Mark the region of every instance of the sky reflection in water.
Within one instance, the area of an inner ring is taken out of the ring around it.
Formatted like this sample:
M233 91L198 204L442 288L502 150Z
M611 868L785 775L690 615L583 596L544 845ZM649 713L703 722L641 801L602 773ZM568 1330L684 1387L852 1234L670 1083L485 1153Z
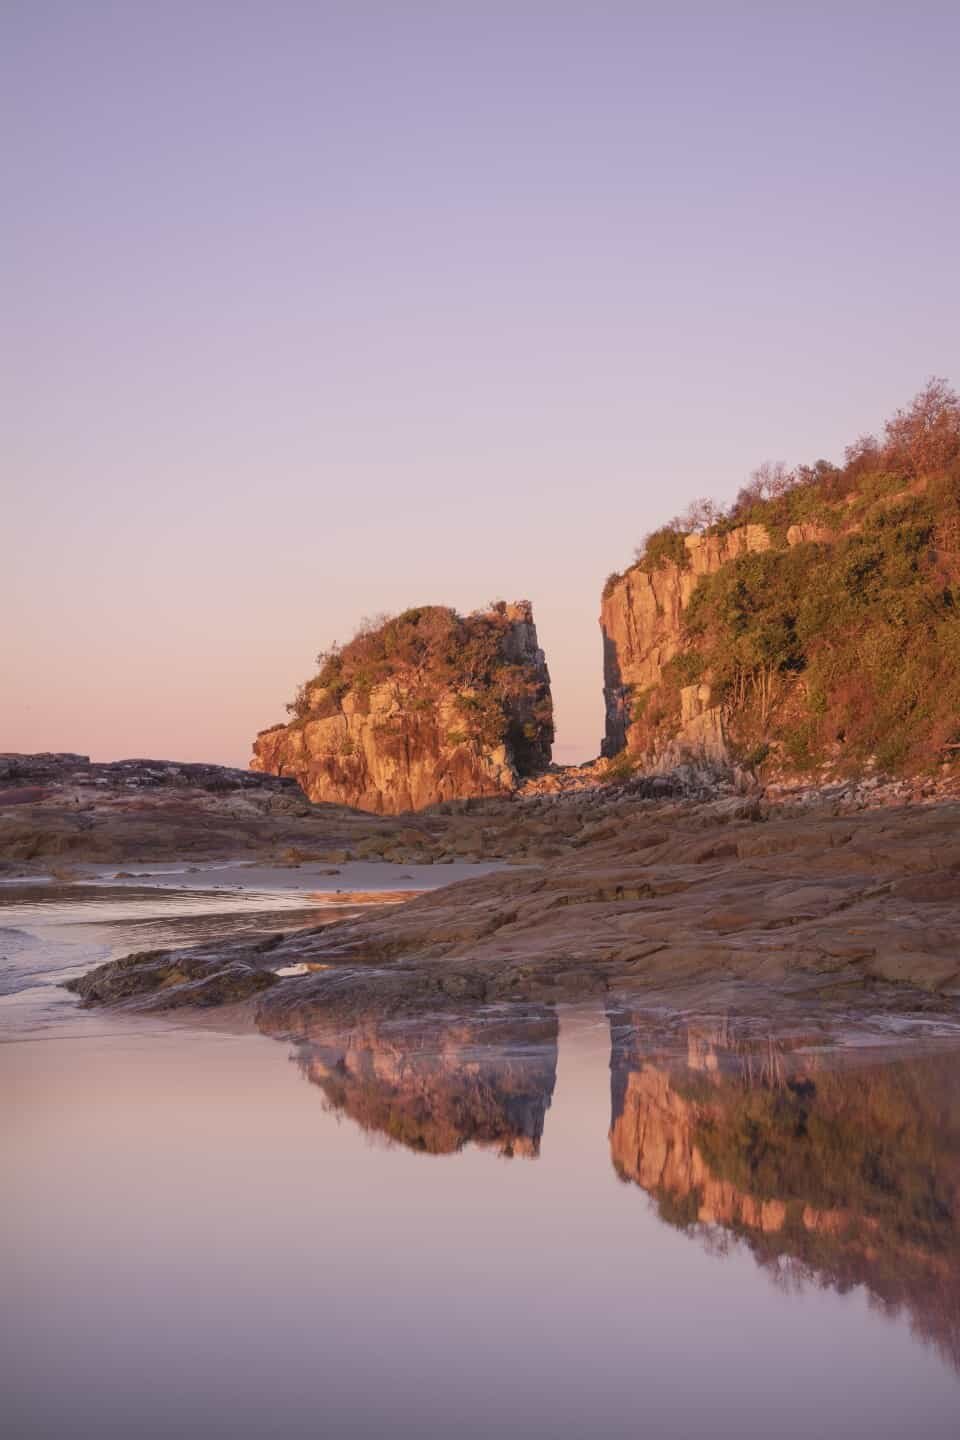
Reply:
M618 1014L568 1012L555 1050L550 1013L529 1016L533 1044L499 1022L493 1035L463 1018L420 1029L366 1021L347 1034L286 1049L264 1038L176 1029L123 1032L92 1047L69 1041L3 1046L0 1062L20 1087L6 1150L13 1149L14 1205L5 1237L15 1284L5 1286L12 1337L7 1391L19 1435L143 1433L402 1435L689 1435L706 1426L715 1434L953 1435L957 1411L958 1184L958 1058L937 1052L878 1066L860 1053L839 1068L785 1054L780 1075L745 1080L743 1054L716 1035L692 1034L688 1057L661 1053ZM906 1106L917 1107L914 1126L900 1124Z
M614 1004L556 1011L546 1006L439 1015L418 1023L364 1012L339 1032L313 1031L293 1045L254 1034L77 1012L71 999L47 987L43 1021L12 1030L0 1049L9 1204L4 1235L5 1410L13 1436L442 1436L895 1436L954 1436L960 1404L960 1049L945 1040L907 1046L873 1036L836 1048L821 1029L773 1036L761 1020L656 1018Z

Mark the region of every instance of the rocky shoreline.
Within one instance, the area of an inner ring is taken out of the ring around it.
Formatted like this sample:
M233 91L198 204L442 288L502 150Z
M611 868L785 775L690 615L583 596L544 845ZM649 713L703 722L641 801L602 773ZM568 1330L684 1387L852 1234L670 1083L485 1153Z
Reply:
M515 802L508 823L495 826L502 850L513 842L528 863L432 891L402 904L251 947L237 944L129 958L90 974L74 986L85 1002L162 1009L258 996L258 1021L265 1029L296 1029L304 1016L349 1011L354 1003L425 1011L448 1005L557 1001L596 995L664 995L725 1005L735 993L740 1004L870 1005L947 1013L960 1009L960 807L952 801L847 812L833 800L814 805L775 805L754 794L704 802L620 795L598 805L563 799L532 801L529 817ZM310 967L307 975L280 979L275 972L293 965ZM536 830L537 860L531 858L529 831Z
M464 800L408 816L380 817L308 802L293 781L251 772L149 761L95 765L77 756L0 757L0 863L8 876L56 872L61 879L79 879L83 865L177 856L258 857L301 869L369 860L440 865L453 860L508 862L501 869L353 917L260 942L238 941L128 957L95 971L73 985L84 1003L161 1010L255 999L263 1026L297 1025L296 1015L379 1001L389 1009L542 1002L600 995L695 994L719 1003L733 990L762 1004L879 1004L948 1012L960 1004L960 803L941 787L865 777L853 784L761 789L742 772L684 765L669 773L602 783L600 766L555 774L561 789L532 788L510 799ZM307 974L277 976L291 966L307 967Z

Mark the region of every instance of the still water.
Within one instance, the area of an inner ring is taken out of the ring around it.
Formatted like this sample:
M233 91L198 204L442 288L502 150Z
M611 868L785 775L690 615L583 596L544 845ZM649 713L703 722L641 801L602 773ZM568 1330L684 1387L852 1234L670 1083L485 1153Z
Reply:
M879 1026L797 1026L786 1033L760 1018L650 1015L624 1002L449 1014L411 1023L364 1015L346 1032L318 1032L293 1043L246 1032L83 1011L53 982L98 957L181 939L288 911L297 924L312 902L261 885L220 897L157 896L151 921L148 896L102 896L95 917L61 897L10 895L0 914L9 994L0 1004L6 1198L3 1234L3 1432L14 1437L213 1436L646 1437L955 1436L960 1428L960 1048L946 1026L902 1039Z

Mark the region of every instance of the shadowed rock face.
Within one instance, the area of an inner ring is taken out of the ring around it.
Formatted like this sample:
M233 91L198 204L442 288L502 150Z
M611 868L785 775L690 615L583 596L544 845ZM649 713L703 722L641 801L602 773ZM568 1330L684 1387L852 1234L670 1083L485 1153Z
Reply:
M420 1018L384 1015L372 1007L369 1016L344 1031L324 1025L298 1043L295 1059L307 1079L321 1090L328 1105L372 1133L413 1150L433 1154L453 1153L468 1144L493 1148L499 1155L536 1157L555 1084L558 1028L555 1015L544 1007L516 1007L510 1010Z
M512 793L524 777L538 774L550 764L553 726L549 675L528 602L521 601L464 618L441 606L409 611L374 630L361 633L348 646L327 656L318 677L304 686L296 699L294 721L261 732L255 742L251 768L277 775L295 776L312 801L336 802L379 813L401 813L451 799Z
M617 1175L649 1192L667 1223L699 1233L713 1246L723 1233L746 1242L760 1263L790 1281L832 1285L842 1292L863 1284L883 1308L908 1310L916 1328L960 1369L960 1073L955 1052L871 1062L866 1051L823 1062L805 1046L803 1038L779 1039L722 1023L687 1027L679 1047L665 1047L647 1018L613 1010L611 1155Z

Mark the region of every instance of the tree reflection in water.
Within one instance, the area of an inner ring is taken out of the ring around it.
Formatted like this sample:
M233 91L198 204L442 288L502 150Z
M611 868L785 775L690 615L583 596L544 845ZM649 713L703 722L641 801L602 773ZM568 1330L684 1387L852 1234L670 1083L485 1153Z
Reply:
M827 1030L772 1032L757 1020L691 1022L611 1007L611 1158L618 1177L647 1191L662 1221L695 1235L715 1253L745 1244L778 1285L830 1287L842 1292L864 1285L872 1303L894 1314L906 1309L917 1334L934 1344L960 1370L960 1055L955 1047L853 1046ZM432 1155L454 1154L470 1144L505 1156L537 1157L556 1080L559 1026L549 1005L452 1006L425 1017L394 1001L388 1006L352 994L348 1014L299 1018L294 1059L330 1109L387 1142Z
M863 1284L873 1303L893 1313L908 1310L914 1329L960 1369L960 1062L955 1050L878 1056L876 1050L826 1049L801 1035L777 1038L724 1022L685 1027L679 1052L646 1016L611 1009L611 1156L617 1175L649 1192L663 1221L700 1236L710 1248L722 1250L734 1239L743 1242L781 1285L830 1287L842 1292Z
M391 1142L430 1154L452 1154L468 1144L489 1147L504 1156L537 1156L555 1083L558 1027L556 1015L546 1007L517 1007L420 1018L367 1016L346 1030L301 1040L295 1057L307 1079L320 1088L330 1108Z

